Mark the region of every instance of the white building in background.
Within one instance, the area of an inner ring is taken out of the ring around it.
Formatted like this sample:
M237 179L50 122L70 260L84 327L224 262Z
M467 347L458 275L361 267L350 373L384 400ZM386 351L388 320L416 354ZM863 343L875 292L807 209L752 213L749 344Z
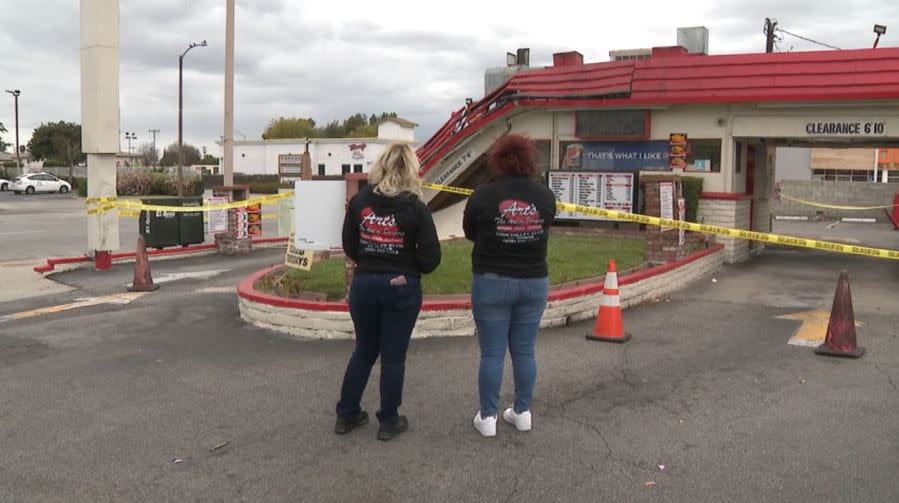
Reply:
M285 139L234 141L234 172L255 175L279 175L285 179L297 179L300 174L301 155L306 149L307 141L311 159L312 174L316 176L337 175L352 173L368 172L371 165L390 143L398 141L414 143L414 131L418 124L404 119L392 118L382 121L378 126L378 136L374 138L329 138Z

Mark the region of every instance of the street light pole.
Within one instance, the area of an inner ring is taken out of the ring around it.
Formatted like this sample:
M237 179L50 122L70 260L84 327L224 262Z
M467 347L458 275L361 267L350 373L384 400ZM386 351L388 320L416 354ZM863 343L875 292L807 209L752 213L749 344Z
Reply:
M179 78L178 133L178 164L177 168L178 186L178 192L179 196L183 196L183 110L183 60L187 53L195 47L206 47L208 43L204 40L199 43L191 43L183 53L179 57Z
M132 155L132 151L131 140L137 140L137 138L136 133L132 132L127 132L126 131L125 136L128 142L128 147L129 161L134 161L129 157Z
M14 98L15 120L15 127L16 131L15 135L16 139L16 152L17 168L21 170L20 150L19 139L19 129L18 106L18 98L22 92L17 89L14 90L6 90L7 93L11 94Z

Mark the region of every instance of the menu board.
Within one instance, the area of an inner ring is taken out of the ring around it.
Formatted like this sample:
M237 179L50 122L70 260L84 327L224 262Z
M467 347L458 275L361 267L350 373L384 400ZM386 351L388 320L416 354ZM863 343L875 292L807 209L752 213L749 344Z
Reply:
M567 172L549 172L549 186L559 202L570 203L585 206L608 209L631 213L633 208L634 173ZM600 217L573 212L561 211L557 214L557 219L600 220L607 220Z

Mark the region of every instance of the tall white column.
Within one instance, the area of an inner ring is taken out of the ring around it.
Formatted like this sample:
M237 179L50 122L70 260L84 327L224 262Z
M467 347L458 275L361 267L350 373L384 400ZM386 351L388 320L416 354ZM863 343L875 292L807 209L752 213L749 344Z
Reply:
M234 28L235 0L226 0L226 31L225 54L225 94L224 111L223 168L224 186L233 185L233 142L234 120Z
M116 174L115 159L119 146L119 0L81 0L80 36L82 151L88 155L88 197L116 197ZM107 256L109 252L120 248L118 220L116 211L88 216L88 249Z

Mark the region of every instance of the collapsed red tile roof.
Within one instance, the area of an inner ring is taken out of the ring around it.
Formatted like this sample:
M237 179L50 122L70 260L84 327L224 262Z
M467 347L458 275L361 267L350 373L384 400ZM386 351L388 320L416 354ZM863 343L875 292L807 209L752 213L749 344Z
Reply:
M488 125L515 108L524 107L570 108L611 106L636 108L655 105L802 102L842 102L899 99L899 48L722 55L715 56L679 54L674 51L664 51L665 56L642 60L597 63L526 70L516 74L505 84L480 100L453 112L446 124L418 149L424 173L455 145L478 130Z

